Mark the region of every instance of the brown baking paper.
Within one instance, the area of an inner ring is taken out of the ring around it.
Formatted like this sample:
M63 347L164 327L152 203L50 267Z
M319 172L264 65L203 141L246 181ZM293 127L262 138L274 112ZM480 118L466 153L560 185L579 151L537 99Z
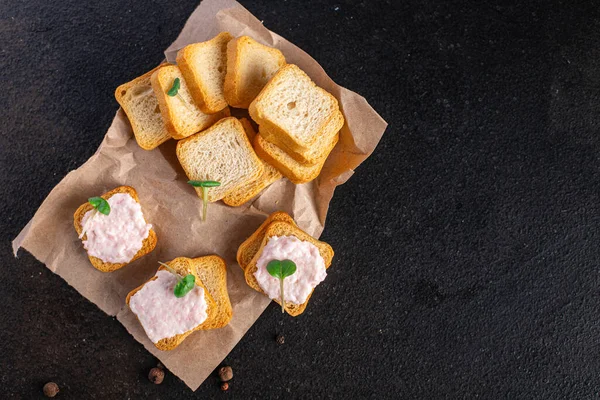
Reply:
M251 14L238 3L231 0L206 0L193 12L180 35L165 53L168 60L174 60L177 50L190 43L206 41L221 31L228 31L236 36L248 35L265 44L279 48L284 54L288 62L297 64L320 86L332 93L340 102L346 120L340 140L327 161L319 178L309 184L295 185L284 178L273 184L256 199L241 207L231 208L220 202L210 204L207 222L201 222L201 201L187 183L187 179L175 156L175 141L171 140L152 151L144 151L136 144L129 124L122 110L118 111L98 150L84 165L68 174L50 193L31 220L13 242L14 253L22 246L110 316L116 316L129 332L168 368L194 390L199 386L229 353L268 305L270 300L247 286L235 258L237 248L264 220L269 213L280 209L291 214L301 228L317 238L322 232L329 204L336 186L348 180L354 169L373 152L387 125L362 97L334 83L314 59L296 46L268 30ZM125 303L126 294L153 276L158 266L157 261L167 261L179 256L195 257L216 253L226 260L228 267L228 288L233 308L233 318L228 326L216 330L195 332L173 351L162 352L155 348ZM158 237L158 244L153 252L115 272L103 273L92 267L73 227L73 212L90 197L99 195L120 185L133 186L138 192L146 220L153 224Z

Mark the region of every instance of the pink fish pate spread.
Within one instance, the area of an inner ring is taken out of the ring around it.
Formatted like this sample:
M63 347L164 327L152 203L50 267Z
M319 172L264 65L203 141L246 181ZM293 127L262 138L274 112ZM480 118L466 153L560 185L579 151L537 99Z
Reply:
M136 293L130 298L129 307L138 318L147 335L152 342L156 343L163 339L187 332L195 328L207 319L207 304L202 287L196 286L188 293L184 297L178 298L174 295L174 288L178 281L177 276L165 270L159 270L156 274L157 279L148 282Z
M280 280L270 275L267 270L267 264L273 259L282 260L289 259L295 263L297 268L296 273L284 279L284 297L286 302L297 304L304 303L314 288L326 278L325 262L318 249L314 244L301 240L294 236L273 236L268 241L257 262L257 270L254 275L259 285L270 299L279 299L281 295L280 290Z
M148 236L152 225L145 222L140 205L127 193L118 193L113 195L107 200L111 210L109 215L101 214L94 209L87 212L82 219L82 225L85 229L87 238L82 242L89 255L99 258L104 262L117 263L128 263L143 246L143 242Z

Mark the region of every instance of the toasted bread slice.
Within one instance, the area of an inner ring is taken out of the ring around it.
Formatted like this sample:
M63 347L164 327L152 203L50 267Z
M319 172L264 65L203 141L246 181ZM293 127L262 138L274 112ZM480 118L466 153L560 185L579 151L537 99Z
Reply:
M179 142L176 149L177 156L185 172L190 180L212 180L220 182L220 186L208 189L207 201L211 202L218 201L240 186L257 179L264 171L263 164L254 151L239 120L233 117L223 119L208 129ZM196 188L198 196L202 198L202 188Z
M225 116L230 116L228 107L214 114L207 114L201 111L194 101L190 93L186 82L179 68L174 65L165 65L158 68L151 76L151 82L153 90L156 96L163 119L171 136L176 139L182 139L207 128ZM176 78L180 78L180 87L176 96L169 96L167 92L171 89Z
M267 132L268 128L265 126L260 126L260 134L268 141L287 153L292 158L299 163L309 165L314 165L327 158L328 155L337 141L333 136L337 136L339 131L344 123L344 119L342 113L338 111L332 120L327 126L323 132L318 138L314 145L306 151L298 152L286 147L284 143L269 140L268 138L273 138L274 134Z
M196 279L195 284L203 288L206 302L207 302L207 319L201 324L192 330L167 338L162 339L154 344L159 350L166 351L175 349L185 338L195 331L205 329L216 321L219 317L219 309L215 301L212 296L210 291L201 279ZM178 257L166 264L182 276L190 274L197 276L195 272L196 269L192 259L182 257ZM144 284L132 290L126 297L126 303L129 307L131 297L136 293L143 288ZM162 265L158 270L167 270ZM148 282L157 278L152 277Z
M151 75L160 67L158 67L127 83L120 85L115 92L115 97L130 121L135 138L139 146L146 150L151 150L163 143L171 138L161 114L157 99L152 88L151 81Z
M251 143L256 135L257 134L250 120L246 118L239 118L240 122L241 122L244 129L248 138Z
M259 157L280 171L286 177L295 184L300 184L312 181L319 175L328 155L335 146L339 139L339 135L335 135L328 146L328 150L324 152L324 157L315 164L303 164L295 160L287 153L275 145L267 141L260 134L255 137L253 142L254 148Z
M245 203L254 197L267 187L282 177L281 173L274 167L263 161L264 171L258 178L239 187L223 198L224 203L230 206L239 206ZM249 140L251 141L256 135L254 129L249 120L245 118L241 118L240 121Z
M324 260L326 269L330 267L334 254L334 252L330 245L314 238L303 231L294 224L281 221L274 221L266 227L263 240L259 249L244 271L246 281L250 287L264 294L254 275L257 269L257 262L260 257L262 251L272 236L296 236L299 240L307 241L318 247L320 254ZM312 294L312 291L305 303L299 304L285 303L285 310L289 315L294 316L300 315L305 309ZM281 305L280 300L274 299L277 303Z
M204 42L191 44L179 50L176 60L189 87L191 94L195 101L203 112L208 114L212 114L224 109L227 105L224 94L224 83L227 67L227 44L233 37L227 32L222 32L211 40Z
M284 212L278 211L269 215L267 218L252 235L241 244L238 248L236 258L240 266L244 271L258 251L262 243L267 228L273 221L283 221L295 226L296 225L292 217Z
M238 108L248 108L254 99L277 71L286 64L285 56L277 49L266 46L259 43L247 36L243 36L230 41L227 45L227 70L224 83L225 98L230 106Z
M227 288L227 271L225 262L221 257L214 255L191 259L193 274L200 279L214 300L216 304L217 311L212 319L204 323L200 329L213 329L220 328L227 325L232 317L232 308Z
M266 188L276 181L282 178L282 174L277 169L270 165L263 162L264 172L255 180L239 187L225 196L223 200L225 204L235 207L240 206L252 199Z
M97 269L103 272L111 272L119 269L139 258L151 252L155 247L157 243L157 237L155 232L152 228L149 232L148 236L143 242L143 246L128 263L113 263L105 262L100 259L90 255L88 257L92 265ZM81 234L83 228L82 223L83 218L88 211L92 210L93 206L88 202L84 203L74 212L74 227L78 235ZM128 193L135 201L139 203L139 199L136 191L134 188L127 186L120 186L100 196L104 199L107 200L115 194L120 193ZM83 239L87 239L87 235L83 235Z
M267 84L251 104L249 108L250 115L255 122L267 128L265 134L273 135L266 138L274 144L283 143L285 147L298 152L303 152L308 150L315 144L326 129L329 123L333 123L339 110L338 102L336 98L323 89L319 87L296 65L288 64L280 69Z

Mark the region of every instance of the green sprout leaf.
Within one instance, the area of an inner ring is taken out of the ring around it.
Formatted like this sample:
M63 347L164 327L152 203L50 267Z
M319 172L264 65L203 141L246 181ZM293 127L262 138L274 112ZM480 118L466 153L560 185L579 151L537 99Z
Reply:
M289 276L293 275L296 271L297 268L295 263L290 260L271 260L267 265L267 270L270 275L280 280L281 306L282 314L285 310L284 287L284 279Z
M211 181L209 180L205 181L191 180L187 183L195 187L205 187L209 188L212 187L217 187L221 185L221 183L217 181Z
M193 274L189 274L183 277L176 271L167 264L159 261L157 262L164 267L178 278L178 281L174 288L174 295L178 298L182 298L194 288L195 284L195 277Z
M203 221L206 220L208 200L207 199L208 189L213 187L217 187L221 185L221 183L217 181L205 180L207 181L191 180L187 182L194 187L198 187L202 188L203 210Z
M173 97L177 95L180 88L180 80L179 78L175 78L172 86L167 93L170 97Z
M175 78L173 82L172 86L167 92L168 96L173 97L177 96L179 99L183 104L190 112L194 112L194 109L190 107L190 106L181 95L179 91L181 84L180 78Z
M109 203L104 199L101 197L93 197L88 199L88 202L99 212L105 215L109 215L110 211L111 211Z
M174 289L174 293L177 298L182 298L194 288L195 284L195 276L192 274L188 274L182 279L178 282Z

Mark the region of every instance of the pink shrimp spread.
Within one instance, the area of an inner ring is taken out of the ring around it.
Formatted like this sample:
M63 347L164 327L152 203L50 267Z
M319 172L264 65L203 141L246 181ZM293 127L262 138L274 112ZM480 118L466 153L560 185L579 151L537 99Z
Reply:
M156 343L163 339L187 332L195 328L207 319L207 305L203 287L196 286L183 297L177 298L174 294L174 288L178 281L177 276L165 270L159 270L156 274L157 279L148 282L136 293L130 298L129 307L138 318L147 335L152 342Z
M259 285L270 299L280 299L280 280L271 276L266 269L268 263L273 259L282 260L289 259L295 263L297 268L295 273L284 280L284 298L286 302L297 304L304 303L314 288L326 278L325 262L318 249L314 244L301 240L294 236L273 236L268 241L257 262L257 270L254 275Z

